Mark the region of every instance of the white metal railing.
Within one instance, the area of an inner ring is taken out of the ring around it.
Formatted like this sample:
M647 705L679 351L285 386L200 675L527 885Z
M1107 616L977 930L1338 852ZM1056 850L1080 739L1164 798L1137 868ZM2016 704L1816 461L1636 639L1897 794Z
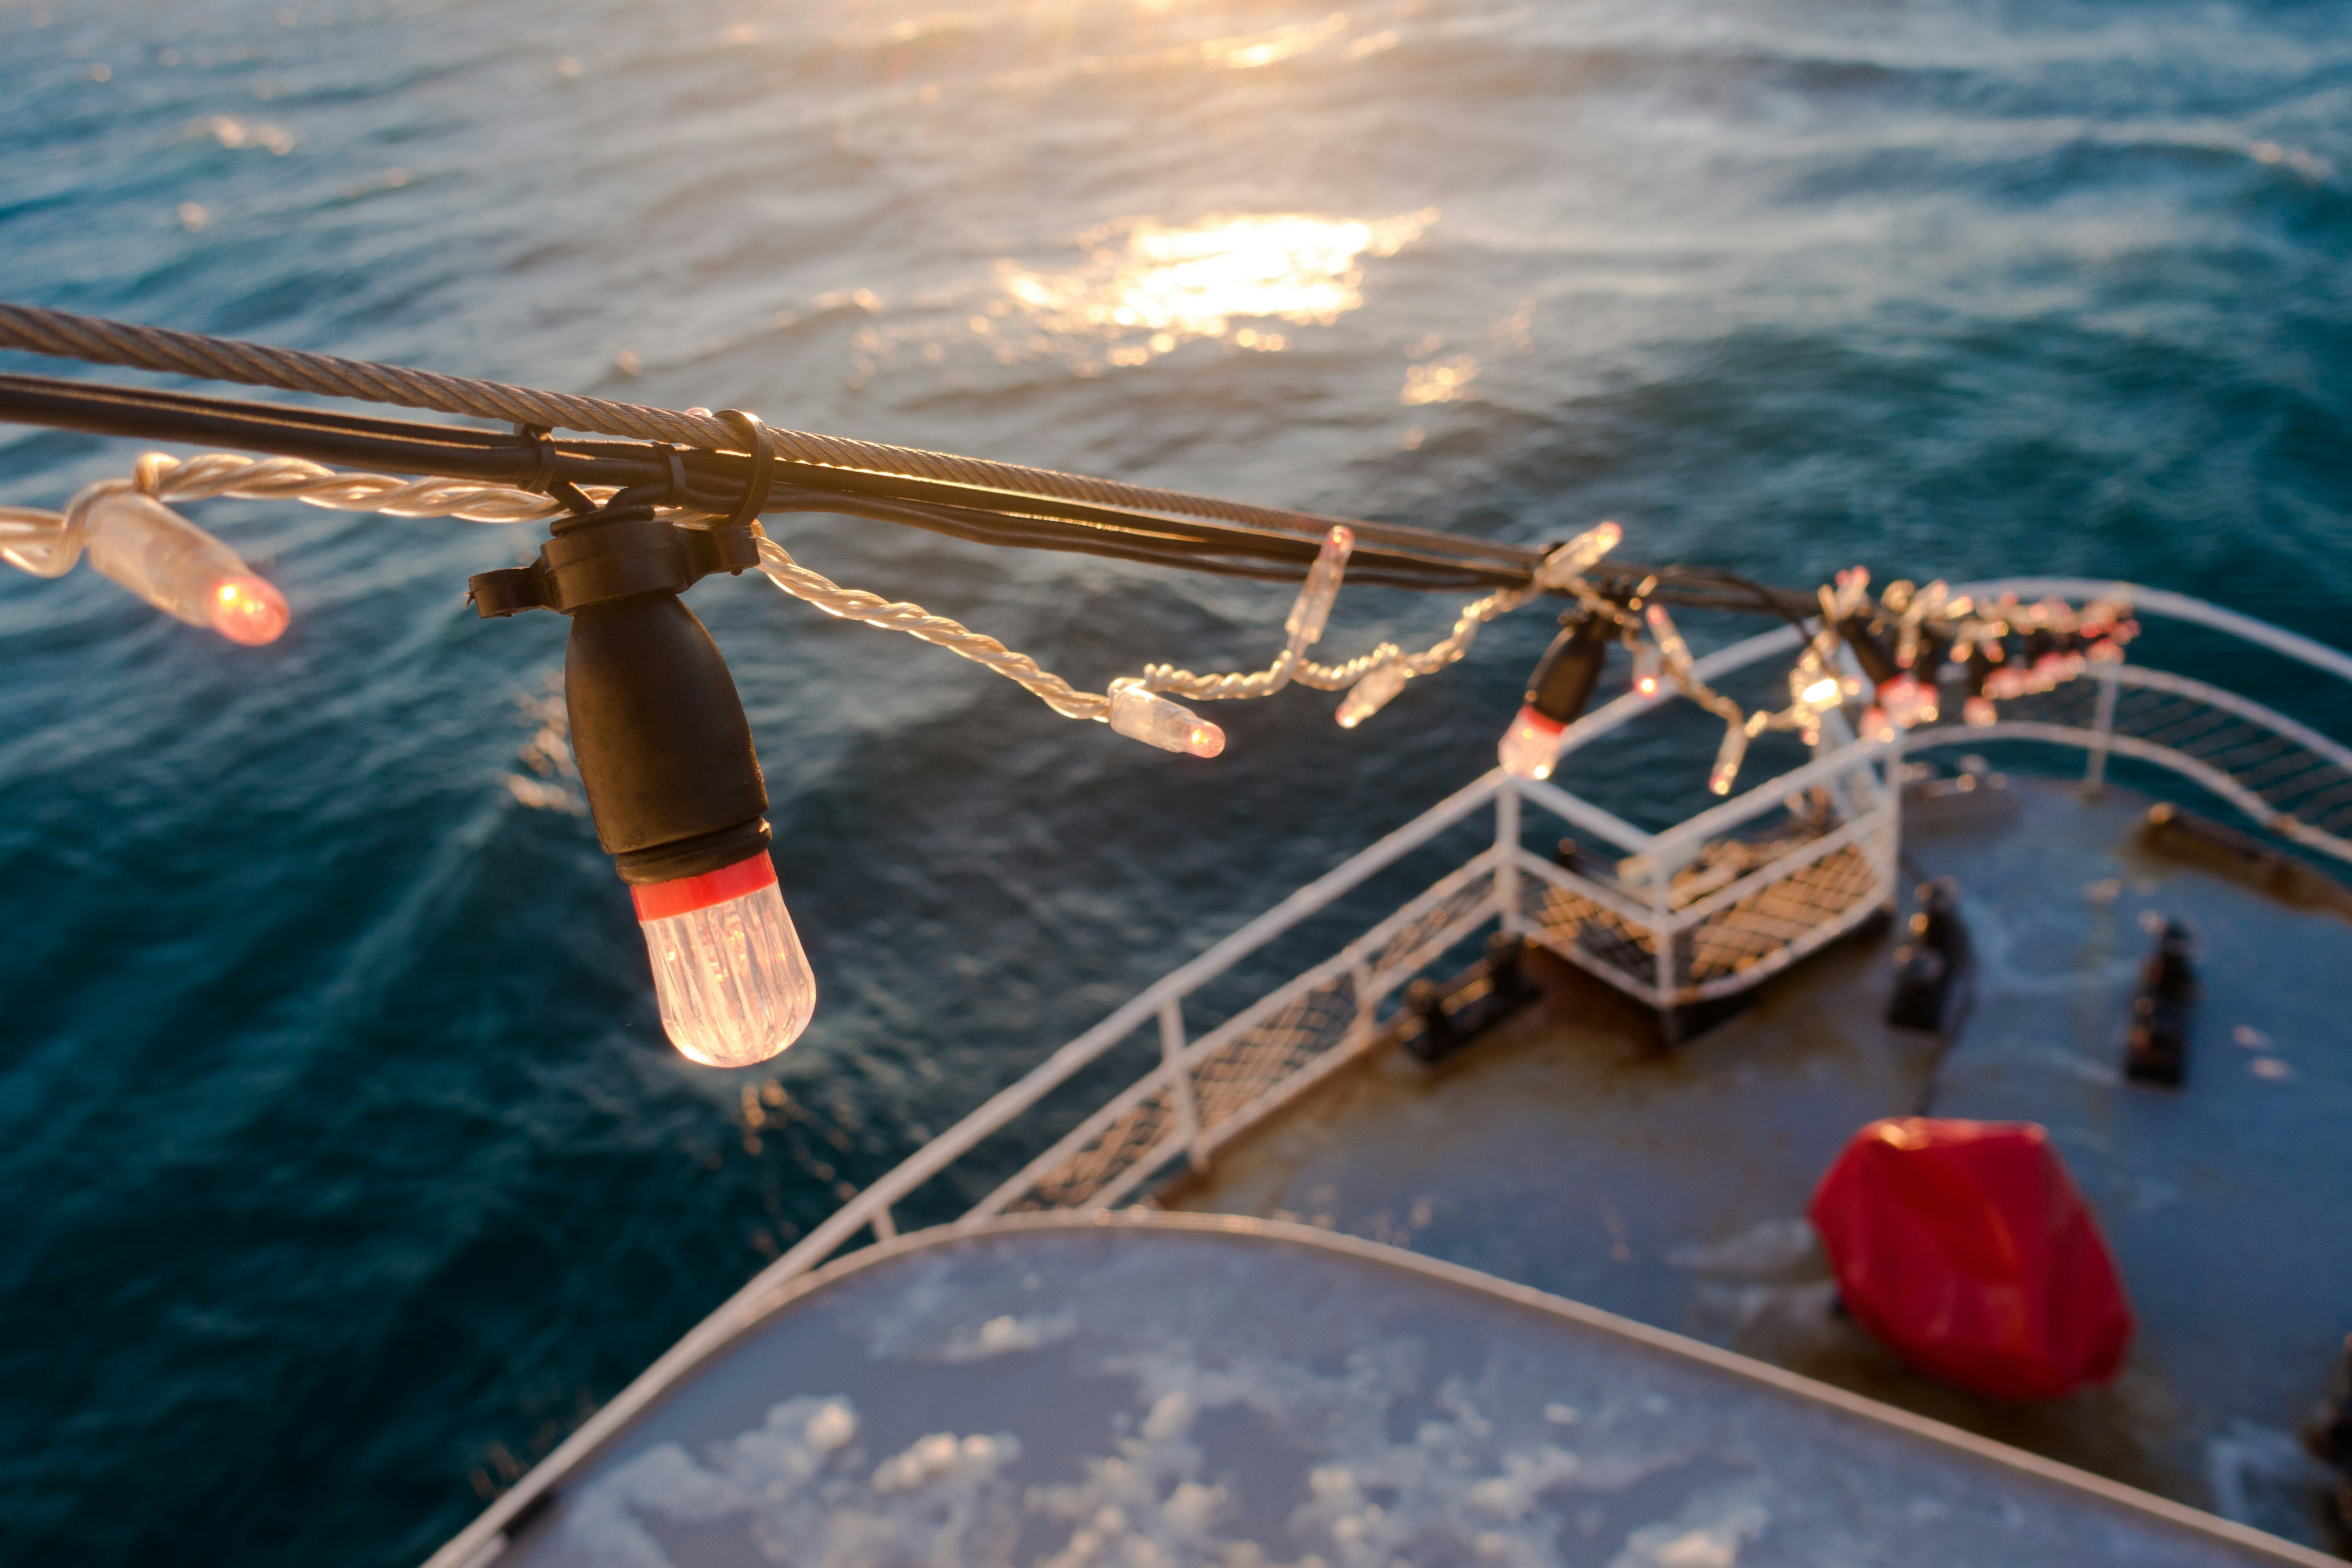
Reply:
M2097 784L2112 754L2153 763L2190 779L2276 834L2352 862L2352 749L2266 707L2191 678L2137 665L2102 666L2052 693L2009 702L1994 726L1933 728L1886 744L1853 741L1832 714L1825 749L1810 763L1656 834L1562 789L1490 772L1286 899L1113 1012L853 1199L745 1287L761 1292L814 1267L866 1230L895 1236L893 1206L1023 1119L1074 1075L1152 1026L1160 1046L1157 1066L1070 1127L972 1208L971 1215L1119 1203L1180 1157L1203 1167L1224 1144L1363 1053L1381 1037L1380 1004L1488 921L1534 942L1654 1007L1674 1008L1733 994L1777 973L1885 908L1897 889L1901 752L1960 742L2024 740L2078 746L2089 753L2086 780ZM1490 845L1333 954L1195 1037L1187 1033L1185 1000L1268 943L1486 807L1495 815ZM1973 595L2129 597L2141 612L2200 624L2350 681L2352 656L2200 601L2124 584L2032 577L1962 585ZM1563 866L1523 847L1524 807L1534 806L1623 853L1612 871L1584 860ZM1622 695L1568 728L1560 754L1578 751L1675 700ZM1697 660L1697 674L1710 680L1798 647L1800 632L1784 626Z

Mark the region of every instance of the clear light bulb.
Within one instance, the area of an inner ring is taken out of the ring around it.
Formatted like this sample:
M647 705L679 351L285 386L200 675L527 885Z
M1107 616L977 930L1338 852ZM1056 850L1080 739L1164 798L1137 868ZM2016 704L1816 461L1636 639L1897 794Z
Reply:
M1616 547L1622 540L1622 529L1615 521L1604 521L1555 550L1543 559L1533 576L1538 589L1554 590L1565 586Z
M1353 729L1389 703L1412 678L1413 672L1402 659L1391 659L1374 667L1351 688L1335 713L1338 724L1344 729Z
M1717 795L1727 795L1737 777L1748 745L1749 734L1744 722L1733 722L1728 725L1709 777L1709 790Z
M782 900L771 857L765 850L751 858L702 875L632 887L631 891L651 960L661 1021L671 1041L684 1056L706 1065L729 1068L751 1065L780 1054L803 1033L814 1011L815 980Z
M1651 644L1643 644L1635 650L1633 662L1632 688L1636 694L1643 697L1654 696L1660 690L1663 680L1663 658L1657 647Z
M158 608L188 624L211 629L243 646L260 646L276 640L288 627L291 613L280 591L253 572L231 548L152 498L132 490L104 496L90 505L86 522L86 547L92 568Z
M1566 724L1545 716L1530 705L1523 705L1497 747L1501 766L1513 775L1538 781L1548 779L1557 759L1559 742Z
M1216 757L1224 748L1224 735L1221 729L1181 704L1150 691L1134 678L1124 678L1111 682L1108 723L1115 731L1164 750L1205 758Z
M1644 616L1660 652L1668 667L1677 668L1687 666L1691 661L1687 646L1664 605L1654 602L1645 607Z
M1293 650L1303 649L1318 642L1326 627L1355 538L1352 529L1336 524L1326 533L1317 558L1286 621L1285 630Z
M1909 729L1920 723L1934 721L1938 715L1938 700L1936 688L1907 673L1882 683L1877 691L1878 704L1888 721L1897 728Z

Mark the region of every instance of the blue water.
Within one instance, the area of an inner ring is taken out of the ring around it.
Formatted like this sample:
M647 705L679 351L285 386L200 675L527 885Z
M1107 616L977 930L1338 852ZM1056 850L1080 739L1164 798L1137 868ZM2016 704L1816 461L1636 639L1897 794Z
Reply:
M1641 558L1706 560L1800 584L1857 559L1887 574L2112 573L2191 591L2341 644L2352 630L2352 32L2340 4L1372 0L1344 11L1276 0L987 0L956 12L884 3L7 3L0 5L0 297L659 404L752 406L774 422L1538 542L1614 515ZM1192 765L1060 720L998 679L907 640L825 621L751 581L711 583L694 600L728 650L762 746L786 889L823 984L817 1024L772 1072L697 1070L662 1045L628 909L583 819L512 791L564 630L553 616L478 625L461 602L465 576L529 552L519 531L215 501L198 513L285 586L297 619L281 644L246 651L162 618L88 574L0 582L0 1559L26 1563L410 1563L843 1196L1161 972L1479 769L1548 626L1530 615L1352 736L1307 692L1227 712L1228 755ZM966 618L1089 687L1154 658L1228 668L1266 653L1285 593L1071 556L1009 555L876 524L803 518L777 530L819 570ZM0 500L50 505L130 462L131 444L0 429ZM1367 592L1342 600L1331 647L1442 631L1451 602Z

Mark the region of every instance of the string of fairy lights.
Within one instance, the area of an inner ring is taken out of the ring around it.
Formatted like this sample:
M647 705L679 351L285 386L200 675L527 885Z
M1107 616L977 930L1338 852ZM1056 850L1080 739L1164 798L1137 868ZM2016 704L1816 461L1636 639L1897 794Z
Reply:
M1543 552L1392 525L1347 521L1002 464L771 429L742 411L674 413L0 304L0 346L514 421L511 433L40 378L0 375L0 417L103 435L247 447L183 458L152 451L55 509L0 505L0 561L38 578L65 577L80 563L173 617L250 647L276 641L295 613L282 591L173 505L228 495L413 518L549 525L531 564L474 574L467 595L485 620L547 608L570 619L563 686L569 749L600 843L632 895L665 1031L682 1055L710 1067L748 1067L784 1050L810 1023L817 983L782 897L756 748L723 655L679 595L706 574L751 571L826 616L914 637L1009 679L1058 714L1195 759L1222 754L1225 732L1190 704L1273 698L1294 685L1340 695L1332 718L1351 731L1469 654L1485 626L1540 599L1569 605L1497 749L1505 771L1545 780L1620 648L1637 699L1661 700L1669 686L1725 726L1707 784L1728 795L1755 738L1782 731L1817 750L1937 723L1950 691L1967 725L1997 723L2000 706L2119 659L2137 628L2127 602L1973 602L1940 583L1872 584L1859 565L1808 595L1771 588L1716 568L1636 565L1614 556L1623 531L1605 521ZM761 515L822 512L919 528L991 545L1070 551L1213 574L1299 581L1279 648L1265 668L1206 674L1159 661L1089 691L961 621L824 576L763 531ZM1783 706L1750 709L1703 679L1673 608L1775 615L1801 630ZM1478 593L1426 647L1388 642L1328 663L1316 658L1348 584ZM556 424L629 440L554 440Z
M1465 605L1446 637L1412 652L1390 642L1336 664L1313 660L1344 584L1356 533L1344 524L1329 528L1285 622L1286 644L1265 669L1207 675L1157 662L1098 692L1083 691L995 639L915 605L831 582L771 539L760 541L760 570L782 590L831 616L916 637L1006 676L1065 717L1107 722L1118 733L1196 757L1222 752L1223 730L1180 703L1270 698L1293 684L1344 694L1334 719L1352 730L1383 709L1411 683L1464 659L1484 626L1547 595L1572 598L1571 624L1553 644L1500 748L1504 766L1523 777L1549 777L1559 736L1591 696L1594 681L1570 681L1572 699L1543 700L1547 672L1622 647L1630 657L1632 690L1647 698L1668 683L1726 725L1708 787L1729 794L1751 741L1770 731L1819 745L1823 715L1860 702L1855 731L1874 740L1939 720L1945 687L1958 688L1966 724L1995 723L1999 703L2052 689L2097 662L2117 662L2138 627L2123 600L1975 603L1940 583L1894 582L1874 596L1866 567L1851 567L1821 589L1803 647L1786 673L1787 704L1751 710L1706 683L1668 606L1645 595L1646 581L1613 596L1586 576L1623 538L1620 525L1607 521L1548 552L1526 586L1496 590ZM244 642L273 641L291 618L280 594L223 543L162 503L220 497L291 500L332 509L509 524L563 515L562 503L543 494L449 477L404 478L335 469L299 458L213 453L184 458L152 452L138 458L130 476L87 485L61 510L0 505L0 560L37 577L62 576L87 554L94 568L168 614ZM710 521L710 513L680 507L665 513L688 525ZM611 487L591 487L590 500L609 501Z

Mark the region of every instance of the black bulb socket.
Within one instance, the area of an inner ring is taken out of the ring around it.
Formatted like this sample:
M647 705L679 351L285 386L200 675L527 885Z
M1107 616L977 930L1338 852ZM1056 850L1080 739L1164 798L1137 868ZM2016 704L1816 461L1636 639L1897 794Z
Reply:
M1563 725L1574 721L1585 709L1601 679L1606 657L1608 628L1600 616L1587 616L1568 625L1555 638L1537 666L1524 696L1525 704L1548 719Z
M1853 651L1856 660L1874 690L1899 676L1902 672L1887 645L1864 616L1853 616L1840 624L1839 634Z
M738 571L757 563L758 525L691 531L656 518L647 507L624 505L562 521L533 566L473 578L476 606L486 618L538 607L555 609L572 619L564 674L571 742L600 843L625 884L645 885L699 875L752 858L769 847L768 795L740 695L717 645L678 593L710 570Z

